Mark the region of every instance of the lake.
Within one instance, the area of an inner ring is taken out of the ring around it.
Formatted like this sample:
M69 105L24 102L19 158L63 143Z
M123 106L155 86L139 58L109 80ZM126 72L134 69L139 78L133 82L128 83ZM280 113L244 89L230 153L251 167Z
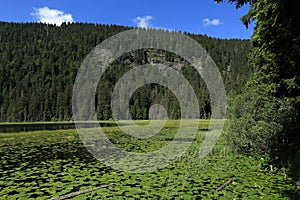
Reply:
M69 129L74 129L76 128L74 122L38 122L36 123L10 123L0 124L0 133L4 133L23 132L33 131L44 130L50 130ZM112 122L107 121L109 122L91 122L79 124L83 127L86 128L91 128L96 127L100 125L102 127L110 127L117 126Z

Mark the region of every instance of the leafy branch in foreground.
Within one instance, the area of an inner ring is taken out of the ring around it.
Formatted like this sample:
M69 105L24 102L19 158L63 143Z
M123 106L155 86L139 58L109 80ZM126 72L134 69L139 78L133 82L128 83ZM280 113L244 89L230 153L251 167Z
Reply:
M233 98L230 108L232 118L231 123L226 132L228 140L237 150L251 155L268 157L270 161L299 170L293 172L296 176L300 175L299 167L295 167L297 158L300 153L300 139L299 135L300 127L300 33L300 7L298 2L293 0L264 0L260 1L252 0L228 0L229 3L235 3L238 8L249 2L250 8L247 14L242 19L247 26L251 21L255 21L255 25L254 33L251 40L253 48L250 58L250 63L256 70L255 74L251 77L242 93ZM217 0L218 3L223 1Z

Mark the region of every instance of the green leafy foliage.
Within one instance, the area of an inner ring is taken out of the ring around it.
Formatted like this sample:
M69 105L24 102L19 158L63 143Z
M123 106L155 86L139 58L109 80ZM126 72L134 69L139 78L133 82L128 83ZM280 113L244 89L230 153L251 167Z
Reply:
M300 141L299 135L300 125L300 60L299 61L300 45L299 39L300 31L300 7L298 2L293 0L263 0L261 1L231 0L227 2L235 2L238 6L246 3L250 3L250 9L246 16L242 18L247 25L251 20L255 20L256 26L251 41L253 48L250 59L253 66L256 71L247 83L245 90L232 101L231 116L232 114L232 123L227 132L228 138L233 141L235 147L245 153L249 153L254 155L265 156L279 165L289 166L292 170L300 167L293 165L297 163L295 160L299 157Z
M292 179L285 176L285 171L270 172L263 160L247 156L232 153L222 138L209 156L203 159L198 158L198 149L204 137L205 132L201 131L207 128L209 121L200 122L199 131L195 140L185 154L172 164L163 169L152 172L140 174L128 173L111 169L109 166L105 166L90 155L74 132L74 130L58 131L51 131L20 133L18 134L23 137L23 143L15 143L10 140L5 140L10 134L3 134L0 142L8 144L0 148L0 199L47 199L95 187L103 184L118 183L113 186L75 197L74 199L286 199L299 197L299 187L292 185ZM132 151L143 152L151 151L166 144L179 126L179 121L168 121L159 137L153 137L149 146L144 144L150 142L136 139L132 147L132 139L118 136L124 134L116 127L104 127L106 134L115 142ZM218 193L216 189L231 178L236 178L233 182ZM147 121L138 121L139 124L147 124ZM30 138L24 141L25 136ZM45 141L45 137L50 139Z
M245 88L245 92L232 98L229 110L232 115L231 122L226 131L226 135L228 140L238 151L259 157L262 156L270 158L280 157L280 146L283 146L285 142L283 133L284 134L286 130L284 130L284 125L290 121L289 117L293 116L293 109L289 99L279 99L272 96L274 89L274 85L260 85L254 88L250 86Z

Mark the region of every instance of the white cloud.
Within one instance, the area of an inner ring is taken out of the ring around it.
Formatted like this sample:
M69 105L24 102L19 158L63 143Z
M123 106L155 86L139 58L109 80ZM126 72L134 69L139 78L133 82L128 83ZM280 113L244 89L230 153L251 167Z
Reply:
M30 15L37 17L38 21L39 22L51 24L55 24L59 26L64 22L72 22L74 21L72 15L68 13L63 13L65 12L60 10L54 9L49 9L48 7L44 7L42 8L35 8L34 11Z
M143 28L151 27L152 25L150 24L150 20L154 19L153 18L152 16L146 16L142 17L136 17L133 21L138 27Z
M212 19L212 20L208 18L203 19L202 21L204 24L204 26L212 26L210 25L214 26L217 26L222 24L222 22L218 19Z

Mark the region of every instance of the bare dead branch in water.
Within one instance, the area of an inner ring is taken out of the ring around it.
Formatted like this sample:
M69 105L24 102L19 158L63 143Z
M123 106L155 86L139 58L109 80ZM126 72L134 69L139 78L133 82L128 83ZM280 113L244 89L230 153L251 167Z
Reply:
M109 183L111 184L103 185L99 186L94 188L85 190L72 193L68 194L58 197L49 199L50 200L61 200L77 196L83 194L98 190L99 189L108 187L114 185L116 185L116 183Z
M223 189L235 180L236 179L232 178L230 179L225 183L215 190L218 191L219 191Z

